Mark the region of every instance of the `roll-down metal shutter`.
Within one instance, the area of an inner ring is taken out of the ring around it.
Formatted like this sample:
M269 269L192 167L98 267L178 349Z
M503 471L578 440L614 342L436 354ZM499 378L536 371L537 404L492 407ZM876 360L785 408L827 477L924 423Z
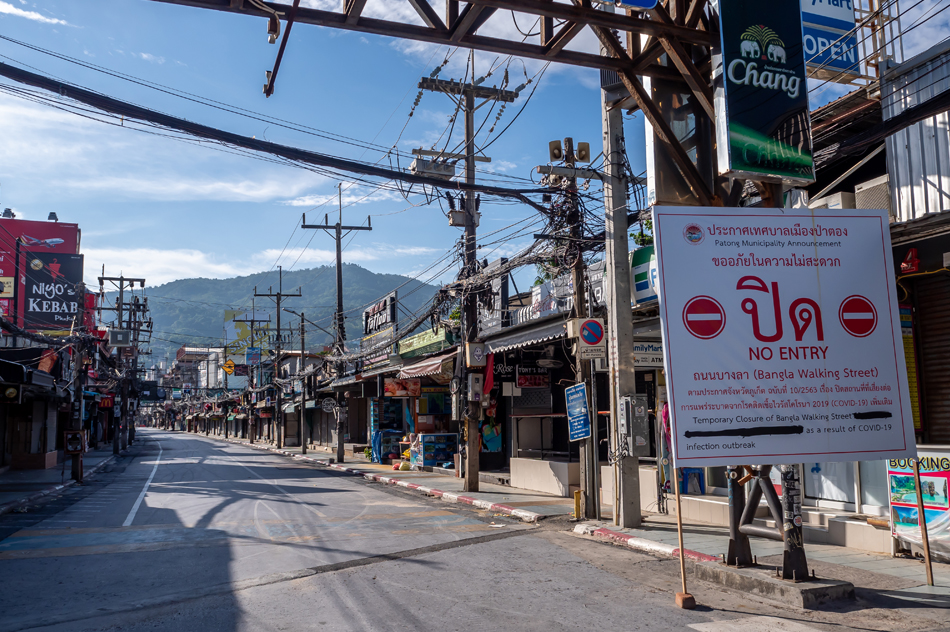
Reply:
M942 274L919 278L916 283L917 307L917 317L919 325L919 344L922 379L925 400L924 417L925 442L937 444L950 444L950 276Z

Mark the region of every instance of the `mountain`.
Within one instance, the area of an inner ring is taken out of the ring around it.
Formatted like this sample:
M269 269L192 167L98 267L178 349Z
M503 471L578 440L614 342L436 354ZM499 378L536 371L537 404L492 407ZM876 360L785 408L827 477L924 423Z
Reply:
M179 280L146 289L153 323L153 360L162 360L166 353L172 360L176 350L183 344L194 346L220 346L222 341L225 309L250 309L254 291L265 294L278 291L279 281L277 271L225 279L196 278ZM343 271L343 297L348 341L359 338L362 332L362 309L397 288L399 301L399 320L403 323L409 320L409 315L430 301L438 288L401 275L375 273L354 264L345 264ZM336 278L334 265L284 272L282 285L284 293L296 293L299 287L302 296L282 299L282 306L304 314L307 318L330 331L336 302ZM331 337L308 324L307 329L307 347L312 350L320 348L331 341ZM254 301L256 310L270 313L273 327L276 326L275 300L258 296ZM300 318L285 312L281 316L281 325L285 332L293 326L295 335L299 328ZM106 294L106 305L115 305L116 292ZM295 346L300 342L295 336Z

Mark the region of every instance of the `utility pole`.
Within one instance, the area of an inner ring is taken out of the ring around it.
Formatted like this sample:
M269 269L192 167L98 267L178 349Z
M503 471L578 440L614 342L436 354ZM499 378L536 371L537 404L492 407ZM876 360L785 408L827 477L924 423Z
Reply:
M279 288L277 293L273 293L272 288L268 288L268 293L258 293L255 286L254 297L266 297L273 298L276 302L276 319L277 333L274 366L274 374L272 380L277 379L282 354L281 339L281 302L283 298L299 297L302 296L299 288L295 293L283 293L282 288L282 265L279 268ZM277 392L277 405L275 408L274 422L276 434L276 447L279 449L283 447L282 441L284 428L282 427L283 417L281 408L282 400L282 388L275 388ZM274 383L275 387L277 386L275 380Z
M619 455L613 466L615 496L613 506L614 523L625 528L639 527L641 523L639 476L639 461L637 457L624 454L625 438L619 436L619 398L636 393L633 324L631 306L631 272L629 263L628 226L628 205L623 156L623 109L610 107L607 92L601 90L604 167L603 188L605 208L605 265L607 317L610 417L610 441L613 453ZM601 54L609 57L609 52L602 48ZM604 10L613 11L612 6Z
M302 454L307 454L307 442L304 436L303 428L306 421L306 388L307 390L306 378L301 377L301 403L298 426L298 436ZM298 365L298 373L302 373L304 368L305 346L305 321L304 314L301 312L300 319L300 361ZM309 432L307 432L307 438L309 438Z
M302 229L318 229L326 231L335 238L336 248L336 282L337 288L336 295L337 303L334 321L336 326L336 338L334 354L339 356L344 354L346 337L345 328L345 320L343 306L342 251L342 239L352 231L371 231L371 216L367 216L367 226L342 226L342 187L338 184L339 208L339 221L334 225L330 225L327 216L323 225L307 225L305 213L302 219ZM344 463L344 437L343 418L342 414L337 414L337 463ZM344 361L337 361L336 368L337 377L343 376L345 368ZM338 406L342 406L344 399L338 394Z
M252 310L250 319L235 319L234 322L242 322L250 325L251 333L248 347L253 347L256 341L255 332L255 323L270 323L270 315L266 320L262 319L256 319L256 310L254 302L252 298ZM251 412L248 416L249 428L248 434L250 444L254 443L255 436L259 430L252 407ZM253 390L255 383L255 371L249 368L248 375L249 388Z
M447 94L454 99L461 98L465 116L465 183L475 185L475 168L476 158L474 113L476 109L475 99L484 99L483 104L491 101L512 102L517 98L518 92L495 88L424 77L418 85L419 89ZM476 493L479 489L479 442L478 423L482 413L482 403L470 399L462 420L465 440L465 459L463 491ZM465 193L464 255L463 278L476 273L476 224L477 202L474 192L470 190ZM462 295L462 343L474 343L477 338L477 302L473 290L469 289ZM474 80L474 52L471 57L471 72ZM466 366L463 383L467 384L469 371Z
M125 360L120 352L118 360L119 368L122 374L121 380L121 404L118 417L117 418L113 409L113 454L118 455L120 451L120 431L127 424L128 394L129 386ZM132 290L137 282L144 289L145 278L127 278L122 275L118 277L106 277L104 274L98 278L100 285L100 295L104 294L104 282L108 281L113 283L118 289L119 295L115 308L105 308L100 306L99 310L116 311L117 315L115 322L118 327L123 327L124 292L126 288Z
M571 271L573 293L574 315L577 319L584 319L588 316L587 303L585 293L586 284L585 264L580 246L583 236L583 224L578 202L576 176L567 177L568 215L567 219L571 236L566 249L574 258ZM598 463L595 437L596 433L597 413L590 405L590 392L588 391L588 409L591 415L591 435L580 442L580 481L581 485L583 518L590 519L598 517L598 495L596 470ZM576 368L576 382L588 385L589 390L595 388L590 379L590 363L580 358L578 353ZM576 159L573 139L569 137L564 139L564 161L567 168L571 170L576 166Z

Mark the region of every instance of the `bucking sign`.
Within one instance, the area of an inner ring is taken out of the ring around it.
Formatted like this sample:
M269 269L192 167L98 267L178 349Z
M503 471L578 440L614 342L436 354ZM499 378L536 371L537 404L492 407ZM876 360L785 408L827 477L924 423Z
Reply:
M654 210L660 290L660 312L676 467L869 460L915 456L913 425L898 312L888 218L884 211L852 210L658 208Z

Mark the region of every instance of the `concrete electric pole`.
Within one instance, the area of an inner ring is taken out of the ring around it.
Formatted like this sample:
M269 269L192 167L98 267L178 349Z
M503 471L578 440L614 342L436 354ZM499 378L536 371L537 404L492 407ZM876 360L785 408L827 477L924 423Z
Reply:
M335 316L336 334L335 355L343 355L345 348L345 320L343 306L342 253L342 239L352 231L367 231L372 230L370 217L367 218L367 226L342 226L342 189L340 185L339 190L339 221L334 225L330 225L326 215L324 225L307 225L305 214L303 214L302 229L318 229L325 230L335 238L336 250L336 283L337 287L336 296L337 301ZM337 414L337 462L344 463L344 439L343 418L342 414ZM337 378L344 374L344 364L341 360L337 365Z
M418 85L419 89L442 93L461 98L461 106L465 115L465 144L464 159L466 184L475 184L475 163L480 157L476 157L474 114L476 109L475 100L513 102L518 96L518 92L479 85L424 77ZM469 400L462 422L465 440L465 458L463 490L467 492L479 491L479 444L478 421L481 415L481 402ZM465 231L463 276L466 277L476 273L476 220L477 204L475 193L470 190L465 193L464 227ZM469 288L462 296L462 344L473 343L477 338L477 299ZM466 367L463 383L467 385L469 372ZM472 76L474 79L474 54L472 60ZM455 158L454 154L445 158Z
M276 381L280 364L282 351L281 338L281 302L283 298L302 297L299 287L295 293L282 293L282 266L279 266L279 289L275 294L270 287L267 293L258 293L255 286L254 297L268 297L276 300L276 321L277 333L275 350L274 371L272 379L277 395L274 418L276 445L278 449L283 447L282 443L284 427L282 427L283 417L281 408L282 400L282 387L277 387Z

